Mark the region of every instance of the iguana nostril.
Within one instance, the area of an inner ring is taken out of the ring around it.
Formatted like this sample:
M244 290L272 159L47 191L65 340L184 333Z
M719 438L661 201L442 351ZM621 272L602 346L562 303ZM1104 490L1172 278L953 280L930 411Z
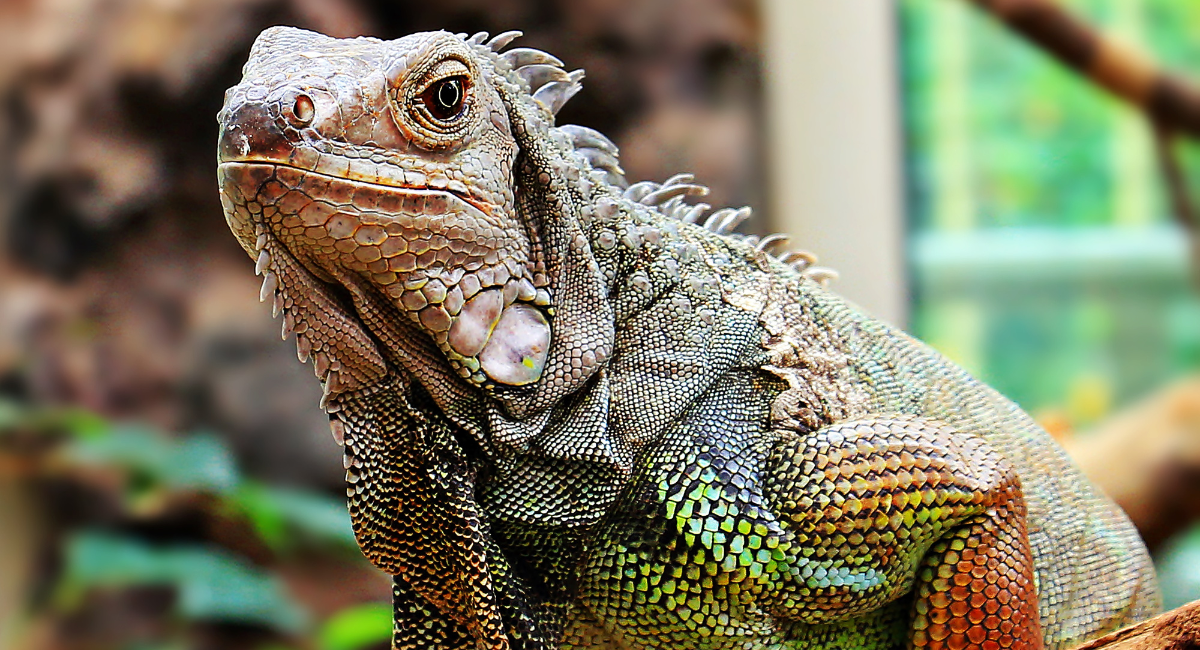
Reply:
M287 117L292 124L297 127L303 127L308 125L312 122L315 112L315 108L312 100L307 94L297 94L292 105L287 113Z

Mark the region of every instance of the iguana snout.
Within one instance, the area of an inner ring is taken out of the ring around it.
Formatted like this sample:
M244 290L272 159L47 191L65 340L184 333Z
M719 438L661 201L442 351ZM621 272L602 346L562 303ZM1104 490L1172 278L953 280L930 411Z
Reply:
M446 33L430 33L390 42L373 39L337 40L292 28L274 28L261 34L244 69L243 81L229 91L220 115L219 174L227 220L250 255L291 256L314 277L329 284L362 284L377 292L435 341L456 373L479 385L525 386L541 378L551 341L549 284L535 257L534 235L517 217L512 179L517 147L503 103L481 67L491 64L473 55L467 42ZM284 273L285 269L268 264L267 272Z

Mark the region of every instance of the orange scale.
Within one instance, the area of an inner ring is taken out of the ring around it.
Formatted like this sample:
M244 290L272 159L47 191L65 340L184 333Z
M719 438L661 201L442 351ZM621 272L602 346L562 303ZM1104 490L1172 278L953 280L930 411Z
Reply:
M279 198L283 196L289 191L287 187L274 179L265 183L260 187L256 197L261 204L274 204Z
M352 205L364 211L376 211L379 206L379 202L382 195L377 189L361 187L353 194Z
M417 258L413 253L409 252L397 256L391 259L389 263L389 269L393 271L402 272L410 272L416 269L417 265Z
M380 251L384 258L390 258L408 251L408 243L403 237L397 236L387 236L380 245Z
M949 626L951 630L957 637L951 637L950 642L953 643L955 639L961 640L963 635L971 628L970 623L964 618L955 618L950 621Z
M947 625L939 623L936 623L929 626L927 633L928 637L934 642L942 642L950 636L951 631Z
M363 225L356 230L354 237L357 242L365 246L373 246L379 244L388 238L385 229L377 225Z
M424 215L426 202L424 194L408 194L403 197L401 213L413 215L414 219L414 226L420 228L424 228L424 223L420 223L420 225L416 225L419 219L427 219Z
M330 235L338 240L345 239L353 235L358 225L358 221L353 215L345 213L338 213L327 222L326 227Z
M953 582L956 586L965 587L971 584L972 578L969 574L957 571L953 577Z
M342 206L348 206L352 203L356 187L352 184L344 182L329 183L331 185L321 193L322 199L334 204Z
M404 198L403 195L395 192L385 192L377 195L373 208L382 213L392 215L397 214L401 212Z
M425 196L424 203L425 207L423 211L429 214L441 215L450 211L450 198L442 194L430 194Z
M372 246L360 246L353 253L355 258L361 262L366 263L370 263L378 260L382 257L378 247Z

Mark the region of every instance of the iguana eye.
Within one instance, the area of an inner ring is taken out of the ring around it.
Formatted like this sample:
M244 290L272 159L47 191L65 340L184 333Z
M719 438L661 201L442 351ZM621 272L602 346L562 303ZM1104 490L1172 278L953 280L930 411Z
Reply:
M457 117L462 111L464 104L467 79L465 76L456 76L442 79L430 85L421 95L421 100L431 115L437 119L447 121Z

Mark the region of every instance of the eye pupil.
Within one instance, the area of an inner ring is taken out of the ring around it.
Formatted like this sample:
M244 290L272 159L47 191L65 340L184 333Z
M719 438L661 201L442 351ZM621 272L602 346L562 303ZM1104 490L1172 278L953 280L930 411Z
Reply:
M461 98L461 89L457 80L449 80L439 84L437 97L440 105L447 110L452 110L457 106Z
M462 110L465 96L463 77L453 77L438 81L424 93L423 100L430 113L436 118L442 120L448 120L457 116Z

